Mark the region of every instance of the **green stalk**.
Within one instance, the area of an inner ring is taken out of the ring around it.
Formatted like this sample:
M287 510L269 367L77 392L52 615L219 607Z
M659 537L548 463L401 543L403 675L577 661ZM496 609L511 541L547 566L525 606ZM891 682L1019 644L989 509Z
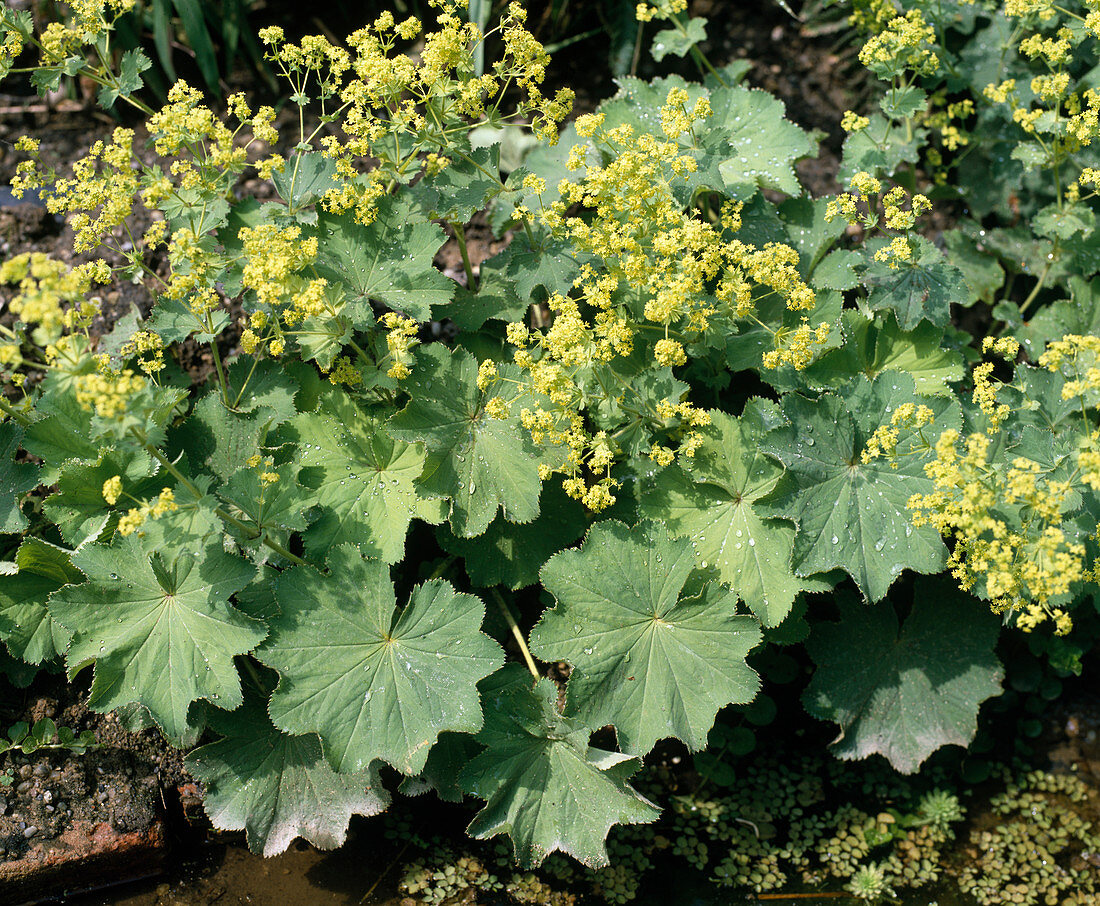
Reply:
M235 526L252 538L259 537L262 544L289 561L298 565L311 565L309 562L288 551L281 545L271 539L265 532L238 519L221 507L216 507L214 511L219 518ZM147 453L155 459L197 499L203 496L202 492L159 451L156 447L149 443L143 432L135 428L133 434Z
M11 406L1 395L0 398L0 410L16 421L24 427L28 426L33 423L31 419Z
M460 252L467 280L467 287L476 293L478 288L478 282L473 270L469 256L463 226L458 223L453 223L452 225Z
M527 666L533 677L538 681L541 676L519 627L511 611L498 589L494 588L490 591L510 628L513 636L517 642Z

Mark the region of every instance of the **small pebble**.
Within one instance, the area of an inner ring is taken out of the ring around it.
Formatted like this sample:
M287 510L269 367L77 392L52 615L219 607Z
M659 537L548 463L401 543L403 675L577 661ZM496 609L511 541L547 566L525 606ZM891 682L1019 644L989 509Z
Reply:
M16 788L16 792L20 794L25 794L29 792L33 787L33 783L29 780L25 780L19 784Z
M23 836L28 839L34 837L38 832L38 828L32 825L25 828L23 832Z
M20 767L19 772L20 777L25 779L30 777L32 774L32 766L25 764Z
M34 776L39 777L45 777L49 772L49 766L43 762L39 762L34 766L33 771Z
M43 802L50 803L53 801L53 792L47 789L42 795Z

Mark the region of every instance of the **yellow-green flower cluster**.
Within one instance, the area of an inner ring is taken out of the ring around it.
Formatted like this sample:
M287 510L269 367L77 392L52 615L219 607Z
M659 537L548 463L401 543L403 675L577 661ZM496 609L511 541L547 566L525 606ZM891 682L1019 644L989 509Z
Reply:
M935 29L925 21L923 14L919 9L911 9L904 15L896 16L880 31L870 37L859 53L860 62L881 78L889 79L908 71L921 75L930 75L939 68L939 59L933 49L935 45Z
M265 457L258 454L254 454L246 460L246 464L251 468L258 471L261 485L261 489L265 489L271 485L279 482L279 475L273 471L274 465L273 457L269 456Z
M1060 635L1072 629L1071 617L1051 601L1069 593L1073 584L1088 577L1084 545L1068 540L1061 526L1063 507L1072 487L1069 482L1049 479L1038 464L1018 457L1008 469L994 468L991 463L992 440L985 434L972 434L962 442L957 431L950 429L943 431L935 447L935 458L924 467L935 488L931 493L915 495L907 502L915 525L930 524L955 543L948 565L962 588L968 589L981 579L995 611L1016 611L1018 626L1028 631L1049 618ZM1023 514L1018 525L1013 525L1000 514L1014 508Z
M635 9L635 15L638 22L647 22L657 19L670 19L683 13L687 10L687 0L659 0L654 4L638 3Z
M40 252L18 254L0 264L0 284L18 284L18 292L8 304L8 309L26 324L34 326L30 336L37 345L45 347L58 342L65 328L74 329L85 328L98 311L98 302L83 299L93 282L104 283L110 279L111 270L105 261L99 260L84 263L73 268Z
M987 431L961 438L956 430L944 431L935 447L935 458L924 467L934 484L933 492L914 496L909 502L915 525L930 524L955 541L950 567L964 589L982 580L996 610L1014 610L1018 627L1029 630L1050 619L1059 635L1072 629L1072 619L1058 604L1079 581L1096 579L1095 564L1090 564L1085 545L1065 534L1065 512L1081 486L1100 490L1100 433L1090 421L1072 456L1073 467L1062 479L1051 476L1050 470L1027 458L1017 457L1006 465L993 462L994 435L1011 413L1010 407L997 401L1000 384L992 377L993 363L986 362L974 368L975 401L988 418ZM1082 398L1082 412L1094 407L1100 393L1100 337L1071 335L1050 344L1039 360L1042 366L1065 377L1062 399ZM1013 361L1021 348L1013 338L985 339L982 351Z
M921 117L921 121L928 127L937 131L941 147L952 152L970 144L970 134L959 127L959 123L974 115L975 109L973 100L969 98L947 101L946 92L936 92L931 99L928 111Z
M77 376L75 392L77 402L83 409L94 412L99 416L106 419L114 419L126 414L134 397L147 386L147 380L130 369L115 370L104 368L94 373Z
M1061 372L1065 379L1061 393L1062 399L1069 400L1077 397L1088 398L1088 405L1094 406L1100 395L1100 337L1093 335L1067 335L1060 340L1048 344L1046 351L1039 357L1039 364L1051 372Z
M291 325L299 323L304 317L321 312L324 308L324 291L327 284L323 279L307 281L298 274L316 259L318 251L317 237L302 238L302 229L297 225L281 228L273 224L262 224L256 227L242 227L238 234L245 263L241 279L243 287L253 290L258 304L276 313Z
M421 33L421 22L413 17L398 24L391 13L383 13L372 24L347 35L346 47L336 46L321 36L307 36L297 44L289 43L280 27L264 28L259 35L268 48L266 55L292 84L298 103L316 96L324 115L340 114L341 135L328 135L321 140L323 152L337 165L334 185L323 194L323 205L332 212L352 211L359 222L370 223L374 216L374 206L390 178L406 182L415 171L440 172L454 156L467 153L454 143L455 125L480 120L490 111L500 115L504 92L510 85L522 91L513 113L531 120L533 132L553 144L557 139L557 126L571 110L573 93L566 88L549 98L540 91L550 56L525 26L525 6L512 2L495 30L504 52L482 76L474 76L474 48L487 37L463 13L464 3L445 2L438 4L437 29L423 34L423 44L416 56L394 52L398 42L410 40ZM360 160L375 157L381 164L364 177L360 173Z
M135 333L132 338L121 347L120 354L123 358L138 356L138 368L147 375L154 376L165 367L163 358L164 344L160 336L154 332L147 330L140 330Z
M892 0L851 0L852 11L848 19L850 25L862 32L876 34L884 30L897 15L897 9Z
M865 129L869 126L870 122L869 118L864 116L858 115L854 112L849 110L844 113L841 122L841 127L844 131L852 133L859 132Z
M150 518L156 519L168 512L177 510L178 506L174 498L174 491L165 487L154 502L141 505L140 507L130 509L120 518L118 526L118 533L123 536L127 536L136 533L140 536L145 534L138 529Z
M866 464L879 457L887 458L893 468L897 468L897 446L901 429L918 430L930 424L933 420L933 412L928 406L921 404L905 403L896 407L892 414L890 424L879 426L868 440L861 455L861 461Z
M135 166L132 146L134 134L132 130L117 127L110 143L95 142L87 155L74 163L72 177L53 180L52 174L39 169L36 142L24 140L19 147L32 153L32 160L21 162L12 185L14 194L20 198L27 189L39 188L50 213L68 215L70 225L76 234L73 247L77 252L88 251L104 243L115 229L123 224L132 211L135 195L139 186L139 174Z
M355 367L349 358L345 356L339 356L334 362L332 367L329 371L328 378L332 384L345 384L349 386L353 386L363 383L363 377L361 371Z
M380 321L387 331L386 340L388 355L391 363L387 373L390 378L400 380L408 377L411 372L409 365L412 360L411 350L416 345L419 326L415 320L394 312L387 312Z
M811 364L817 352L828 340L831 331L830 324L822 322L815 327L810 326L808 319L804 318L799 326L793 329L779 329L775 336L776 348L763 354L762 362L765 368L777 368L783 365L790 365L799 371Z
M560 200L539 206L541 223L587 258L569 296L554 294L548 302L552 322L539 332L518 324L508 325L508 341L515 347L514 360L526 373L531 390L549 399L549 408L531 407L521 412L521 421L537 441L558 445L568 451L562 470L567 478L566 491L593 509L615 499L609 464L618 454L613 442L586 432L580 412L596 398L619 392L598 386L592 372L630 354L643 341L656 367L673 368L685 365L693 349L741 318L753 317L757 299L777 294L791 311L813 310L817 298L798 273L799 254L787 245L772 242L758 249L733 236L740 225L740 205L725 205L715 225L683 211L672 184L695 170L693 123L711 113L706 99L689 105L687 91L673 87L659 115L666 141L624 125L606 130L602 114L587 114L576 121L579 135L590 139L603 156L599 161L579 144L569 153L568 168L584 172L578 182L564 180L558 185ZM802 368L813 359L812 344L824 342L828 326L798 328L791 336L777 336L777 358ZM693 415L681 414L674 425L657 412L649 411L651 430L665 438L678 438L680 455L691 455L695 448ZM651 456L661 465L676 455L666 441L654 442ZM569 217L566 211L577 204L593 216Z
M114 506L117 502L122 492L122 484L120 475L115 475L105 481L102 487L102 495L104 499L109 505Z
M882 213L881 224L886 229L900 231L906 235L895 235L873 255L875 259L895 269L903 262L912 260L913 247L908 234L915 228L918 218L932 209L928 198L920 193L912 195L906 208L907 191L895 185L881 197ZM858 171L850 180L848 192L839 195L827 203L825 218L829 221L842 217L851 224L860 226L870 231L880 226L879 196L883 188L881 181L865 171Z

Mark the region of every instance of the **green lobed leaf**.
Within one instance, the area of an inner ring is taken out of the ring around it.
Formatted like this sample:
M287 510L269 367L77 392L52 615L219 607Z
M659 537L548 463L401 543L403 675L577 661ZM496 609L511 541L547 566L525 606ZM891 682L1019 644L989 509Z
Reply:
M409 603L398 611L388 567L379 560L363 560L355 548L345 545L331 550L327 577L305 566L282 572L275 585L280 614L271 620L271 636L256 656L281 674L280 684L272 696L268 711L277 727L291 733L319 733L329 762L340 772L361 771L380 758L406 774L417 774L424 766L430 749L441 731L476 732L483 721L476 683L503 663L501 648L479 630L485 611L480 598L455 592L447 582L435 579L415 588Z
M22 444L25 450L45 461L41 473L40 481L48 485L56 483L61 475L63 464L72 459L95 460L100 448L92 439L91 413L79 406L72 391L51 383L39 398L35 408L43 417L26 427Z
M503 291L518 300L535 301L537 287L541 288L547 296L554 294L568 294L580 270L577 260L573 257L575 249L563 239L541 235L535 246L530 244L526 236L522 234L513 238L512 242L501 252L484 262L482 269L482 279L494 280L512 288Z
M904 163L916 164L919 158L919 150L927 130L913 129L910 137L906 137L905 130L898 129L885 117L877 113L871 115L868 127L848 134L844 142L842 159L838 179L845 184L856 172L864 171L874 174L891 174L897 172Z
M944 232L943 236L948 260L961 271L969 296L969 302L958 300L960 305L971 305L978 301L993 305L1005 280L1005 271L995 257L985 252L984 248L968 230L960 229L953 229Z
M22 441L24 433L23 429L9 421L0 423L0 532L16 533L27 527L29 523L20 506L22 496L38 485L40 469L33 463L13 461Z
M190 703L202 698L233 709L241 703L241 689L233 657L250 651L267 635L263 625L232 609L228 599L255 575L255 566L224 551L218 539L196 553L188 547L173 545L169 539L154 552L144 548L135 534L117 539L110 547L91 543L72 555L73 564L88 577L84 584L64 587L51 595L48 605L50 616L75 633L67 653L69 678L94 661L95 667L88 704L96 710L108 711L133 701L145 706L168 737L180 739L187 730L187 715Z
M732 85L704 88L675 76L648 82L631 76L616 81L619 89L615 96L600 105L599 111L605 114L605 129L628 122L638 132L652 134L662 141L667 140L661 129L660 111L671 88L683 88L688 91L687 109L691 109L697 98L708 95L713 113L704 122L695 126L696 141L693 148L698 160L699 174L689 177L688 184L692 191L700 186L723 190L736 199L747 201L762 187L795 194L801 191L793 166L795 160L813 153L815 145L807 132L785 119L785 105L765 91Z
M51 617L46 606L49 595L64 585L83 581L83 574L70 563L71 552L31 536L23 541L16 554L17 573L9 575L0 575L0 637L14 656L33 665L63 654L72 634Z
M675 463L660 472L640 498L640 512L644 517L664 521L674 534L689 537L698 565L716 569L718 577L743 599L765 626L774 627L783 621L799 592L814 585L795 575L791 565L795 528L789 521L767 518L759 513L755 503L774 489L784 470L777 461L760 450L759 444L769 431L784 423L776 405L756 398L748 402L740 420L720 411L711 412L711 425L700 430L705 439L686 469Z
M132 451L103 450L95 462L77 461L68 463L58 482L58 491L47 498L43 507L45 513L57 526L63 539L74 548L99 538L117 512L103 497L104 482L117 475L121 477L123 490L134 498L141 499L154 495L166 484L163 480L148 480L155 468L151 459L145 454ZM120 500L122 509L127 508L127 497Z
M522 320L531 304L531 297L519 295L514 283L500 271L485 268L481 272L476 293L464 287L457 287L453 301L436 309L436 317L449 317L462 332L478 332L488 319L509 322Z
M265 699L251 692L233 713L210 710L209 725L224 738L189 752L185 763L189 772L205 786L203 805L214 827L221 830L244 830L249 848L268 857L285 851L296 836L321 849L334 849L344 844L351 814L370 816L385 810L391 798L381 783L377 762L361 772L336 774L324 759L319 739L314 734L290 736L274 728L265 710Z
M207 330L206 324L202 321L189 309L185 300L160 296L156 302L147 323L147 328L160 336L166 345L184 341L193 334L199 344L211 343L231 321L228 311L217 309L211 313L212 330Z
M135 532L141 537L144 548L150 552L165 546L169 547L186 546L194 550L203 546L209 538L220 539L225 526L215 511L218 501L209 491L214 479L207 475L198 475L190 480L196 494L185 484L176 484L173 488L175 508L155 518L146 519Z
M915 237L910 240L915 246L913 260L900 262L895 270L884 263L873 259L876 245L869 245L866 251L868 266L864 278L870 294L868 302L872 310L890 309L896 314L900 326L906 330L912 330L924 319L941 328L950 321L950 303L966 304L970 297L962 273L945 259L942 252L924 237Z
M531 650L545 661L565 660L572 664L565 714L593 727L614 724L621 751L633 755L646 755L659 739L675 735L692 751L702 750L718 709L728 704L749 702L759 689L759 678L744 659L762 637L755 619L737 613L737 596L714 583L685 593L685 584L696 566L690 539L672 539L661 523L642 523L633 529L615 520L593 524L580 550L561 551L540 570L542 583L558 602L531 631Z
M328 190L338 188L338 183L333 179L336 175L336 167L332 158L318 151L300 151L291 156L282 169L272 173L272 180L280 197L286 201L292 209L298 209L317 202Z
M1048 343L1070 334L1086 336L1100 333L1100 279L1085 280L1075 275L1069 279L1070 298L1056 301L1042 308L1024 325L1016 331L1016 335L1032 359L1038 359Z
M802 192L794 167L794 161L815 153L816 145L809 134L786 119L785 105L766 91L731 86L712 90L711 97L713 114L704 127L716 132L729 147L719 168L727 191L732 197L747 199L759 188L772 189L794 195Z
M207 468L220 479L227 480L240 470L245 469L250 458L260 454L262 441L273 420L273 413L260 407L250 412L232 410L226 407L220 390L213 390L197 402L190 417L175 433L176 440L187 452L192 462Z
M272 426L281 425L296 414L295 398L303 382L316 374L314 369L294 363L264 359L257 361L241 356L229 366L227 378L235 411L249 412L259 409L269 410Z
M902 331L891 313L870 318L858 310L845 310L842 315L843 345L829 352L807 368L804 374L807 384L817 388L841 389L859 373L872 380L888 371L904 372L913 378L915 391L921 395L947 396L952 393L951 383L961 380L965 374L961 354L942 345L943 330L923 321L913 331Z
M557 687L545 678L533 686L530 675L518 665L507 665L481 684L487 723L476 739L488 748L466 766L459 779L465 790L487 802L466 830L473 838L484 839L506 834L512 839L514 859L524 868L535 867L554 851L564 852L592 869L609 865L605 839L612 825L650 823L658 817L659 809L634 790L626 781L641 765L637 759L588 746L590 731L557 713Z
M923 403L932 409L936 420L922 430L931 443L946 427L960 427L959 405L951 399L917 397L911 376L887 371L871 382L862 375L835 393L825 393L816 402L793 392L785 395L781 403L789 425L765 437L760 448L785 464L789 475L768 505L770 514L793 520L798 527L792 556L796 575L805 576L840 568L851 576L867 599L878 601L904 569L933 574L945 567L947 551L938 533L929 525L913 528L905 505L913 493L930 493L933 483L923 472L923 460L913 452L921 446L919 434L911 428L899 427L897 467L883 457L862 463L864 446L877 428L890 425L893 411L904 402Z
M1076 202L1063 205L1051 204L1038 211L1031 220L1031 226L1037 235L1053 239L1067 240L1080 233L1084 239L1093 233L1096 223L1096 215L1084 202Z
M894 120L913 117L926 109L929 95L922 89L913 85L905 87L893 87L885 93L880 102L880 108L887 117Z
M408 526L414 517L436 524L445 518L445 502L439 499L420 499L413 484L424 470L425 456L421 445L395 440L385 433L379 420L361 409L346 393L325 393L317 411L296 416L280 434L298 444L299 481L312 492L309 500L322 508L319 517L302 537L308 553L322 559L329 550L344 543L356 544L363 553L393 563L403 559Z
M654 35L650 49L651 55L656 62L660 62L669 54L682 57L689 53L692 47L706 40L706 25L708 21L705 17L690 17L679 29L673 28L661 30Z
M128 97L143 87L144 82L140 74L151 67L152 63L140 48L125 51L121 56L118 74L114 82L103 86L98 93L97 98L99 105L105 109L110 108L119 97Z
M294 478L295 466L289 464L270 468L245 468L235 473L217 493L221 499L237 510L258 528L271 532L303 531L308 524L303 512L311 504L313 498L305 494ZM278 476L276 481L266 484L261 477L267 470L271 474Z
M437 534L441 546L450 553L463 557L464 566L473 584L484 587L503 585L515 591L538 582L540 568L552 554L573 544L583 533L588 523L588 518L581 504L567 496L558 482L544 486L539 516L532 522L515 526L498 515L483 535L468 539L457 536L447 527L442 527Z
M424 495L451 498L450 522L455 533L466 538L480 535L486 530L499 509L506 520L516 523L530 522L539 514L540 487L537 452L515 414L501 420L488 415L485 406L495 396L509 397L512 391L507 379L515 376L511 366L501 366L502 379L483 392L477 386L478 365L470 354L462 350L449 351L439 343L418 349L417 366L408 381L411 397L409 404L388 422L387 432L398 440L423 443L428 451L425 466L416 486Z
M912 610L900 627L894 603L886 601L870 607L845 598L838 599L841 621L817 623L806 647L818 666L802 699L812 715L839 723L841 733L831 747L838 758L857 759L880 753L901 773L914 773L930 754L945 744L968 746L976 732L979 703L1001 692L1002 667L994 651L1000 622L985 605L959 591L948 578L918 579L914 589Z
M353 323L361 329L374 322L370 301L380 302L420 321L431 319L431 305L447 303L453 295L454 283L433 267L432 259L445 240L442 230L432 222L412 216L407 201L388 197L378 200L376 218L370 225L359 224L351 213L338 215L321 211L316 229L320 248L314 267L318 275L346 291Z
M430 220L440 219L462 225L467 223L476 212L483 210L502 189L499 181L500 167L500 144L471 149L468 161L457 155L446 168L434 176L423 178L409 190Z

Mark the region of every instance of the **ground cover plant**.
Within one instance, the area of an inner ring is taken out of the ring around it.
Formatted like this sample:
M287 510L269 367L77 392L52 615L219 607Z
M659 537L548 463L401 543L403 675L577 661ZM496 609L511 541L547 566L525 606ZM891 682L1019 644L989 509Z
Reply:
M1089 87L1100 17L1090 4L857 1L851 13L865 67L882 83L873 109L844 115L843 193L810 198L793 168L817 146L769 94L740 85L745 65L714 66L702 52L707 24L675 0L636 8L658 62L696 63L698 76L623 77L616 95L571 120L572 92L544 87L548 56L513 3L484 35L461 3L439 0L431 22L385 14L341 43L264 28L257 37L300 113L292 152L277 154L276 111L239 94L216 100L179 81L161 106L144 101L140 48L115 53L113 23L132 2L87 0L50 25L5 8L0 74L27 72L43 93L75 75L99 86L98 102L140 122L162 163L140 164L129 124L94 145L69 175L51 172L28 136L13 187L67 218L85 262L69 266L32 252L0 264L11 317L2 322L0 629L9 673L62 660L73 681L90 672L89 706L159 730L184 749L215 827L245 830L252 848L272 855L300 836L322 847L341 843L351 814L374 815L414 792L481 801L468 834L507 838L514 861L530 868L558 850L593 868L606 865L609 829L654 822L660 810L630 780L662 740L677 739L705 765L753 747L749 716L798 659L810 672L800 707L838 728L832 757L881 757L910 774L941 747L972 745L982 702L999 695L1011 652L1023 644L1052 676L1078 674L1098 635L1095 595L1100 468L1096 187L1100 94ZM94 336L95 288L112 277L102 248L123 256L122 272L157 288L151 316ZM464 230L483 211L508 246L475 266ZM459 244L464 279L449 279L431 261L449 235ZM180 366L180 349L207 349L211 373L198 383ZM936 206L967 213L939 237L926 226ZM501 150L522 131L536 139L520 165ZM263 201L239 190L255 173L279 198ZM151 227L132 230L135 209L155 212Z

